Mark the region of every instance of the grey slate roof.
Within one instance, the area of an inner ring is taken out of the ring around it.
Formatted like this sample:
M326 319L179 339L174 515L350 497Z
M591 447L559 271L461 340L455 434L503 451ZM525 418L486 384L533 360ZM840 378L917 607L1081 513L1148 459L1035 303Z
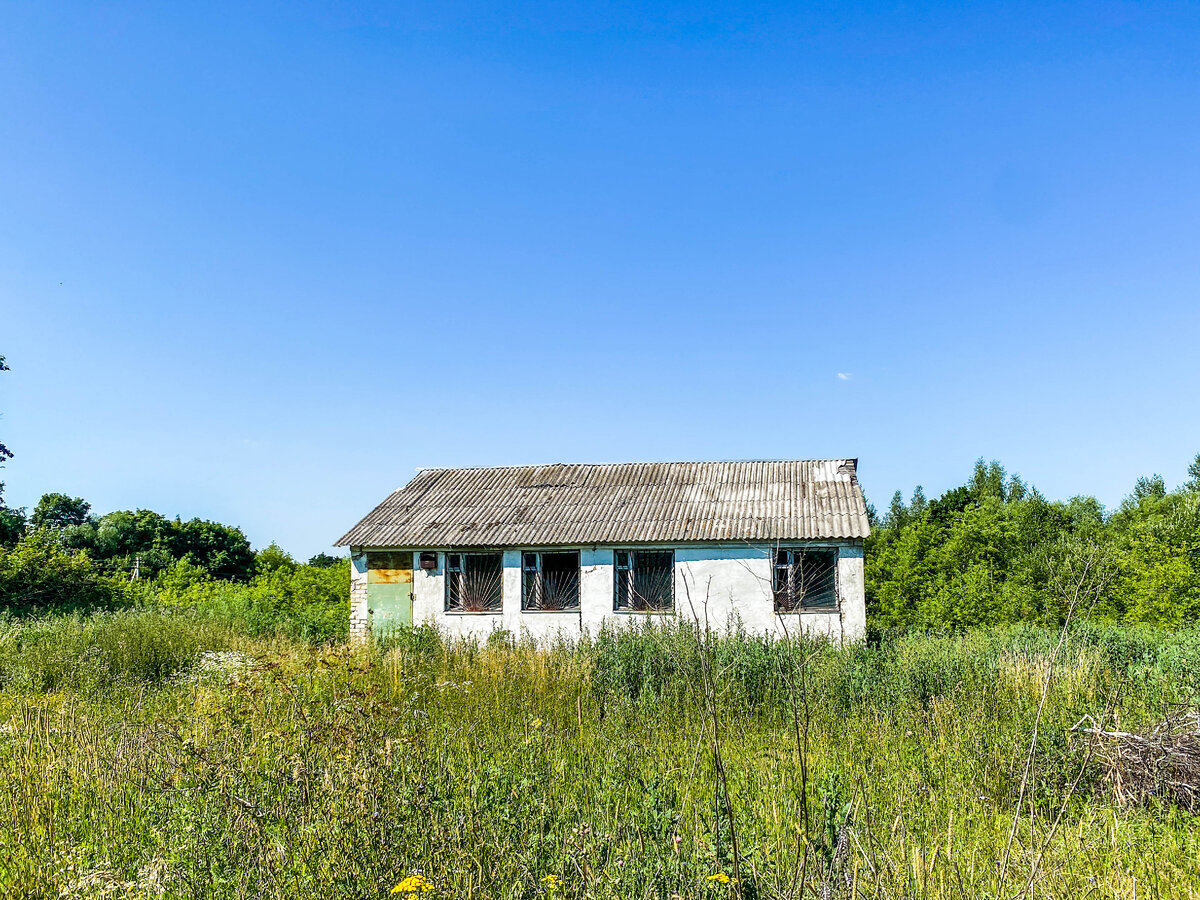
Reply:
M856 476L856 459L818 460L601 464L564 464L486 468L426 469L388 497L338 541L340 546L426 548L455 547L529 547L610 544L773 541L865 538L869 531L864 498Z

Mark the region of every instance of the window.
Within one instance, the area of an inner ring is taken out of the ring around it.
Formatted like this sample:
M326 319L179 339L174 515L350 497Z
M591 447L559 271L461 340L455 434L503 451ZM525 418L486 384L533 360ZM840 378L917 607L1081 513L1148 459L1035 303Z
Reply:
M475 613L498 612L502 609L502 553L446 553L446 610L450 612L470 612Z
M773 572L773 588L775 613L790 613L806 611L819 611L832 612L837 610L836 569L837 551L830 549L781 549L776 551Z
M674 609L674 550L616 550L614 556L614 609L618 611L649 612L668 612Z
M565 551L523 552L522 557L522 609L526 611L577 611L580 607L579 551Z

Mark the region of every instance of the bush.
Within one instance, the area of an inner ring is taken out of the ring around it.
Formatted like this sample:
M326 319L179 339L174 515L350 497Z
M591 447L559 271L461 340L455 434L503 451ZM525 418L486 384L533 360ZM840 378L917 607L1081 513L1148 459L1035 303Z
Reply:
M112 606L128 600L128 592L123 582L105 577L87 555L81 551L72 552L64 549L50 532L39 529L25 536L11 549L0 548L0 608L20 614L49 609L80 610Z
M186 608L198 615L225 622L253 636L277 633L309 641L326 641L344 639L349 632L349 564L326 568L301 565L277 568L257 575L247 583L211 580L199 567L180 561L164 572L157 581L148 602L174 608Z

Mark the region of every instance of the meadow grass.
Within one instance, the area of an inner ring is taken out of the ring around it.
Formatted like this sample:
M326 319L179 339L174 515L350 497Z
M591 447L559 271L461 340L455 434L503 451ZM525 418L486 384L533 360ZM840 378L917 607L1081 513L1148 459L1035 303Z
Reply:
M710 640L683 625L604 634L589 643L541 648L500 636L481 645L449 641L425 628L364 646L249 635L227 623L144 610L92 616L0 621L0 892L21 897L384 897L406 877L413 893L432 898L917 897L1200 897L1199 821L1164 803L1129 810L1115 805L1093 757L1069 728L1086 712L1138 730L1200 695L1200 633L1085 627L1073 632L1050 683L1024 805L1016 804L1055 633L1023 626L946 635L890 634L856 646L767 642L743 635ZM727 808L713 750L720 750L730 800ZM1014 834L1003 885L998 877L1010 833Z

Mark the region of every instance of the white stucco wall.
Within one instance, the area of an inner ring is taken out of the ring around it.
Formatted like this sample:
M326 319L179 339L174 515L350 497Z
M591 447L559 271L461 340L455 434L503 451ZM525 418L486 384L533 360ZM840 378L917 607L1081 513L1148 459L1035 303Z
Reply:
M613 548L580 548L580 610L569 612L522 612L521 607L521 550L503 550L503 609L495 613L453 613L445 611L445 552L439 552L437 569L421 570L418 556L414 554L413 621L418 624L431 623L450 636L484 639L494 631L506 630L515 636L529 636L546 643L560 637L573 640L583 633L596 634L604 623L620 628L649 618L684 617L723 631L738 624L751 633L776 635L804 633L827 636L836 640L859 640L865 634L865 607L862 546L838 545L838 612L776 615L771 594L771 559L775 546L716 544L667 548L675 550L675 611L671 614L622 613L613 610ZM352 598L352 623L367 622L364 561L361 618ZM356 563L352 580L353 599L359 571Z

